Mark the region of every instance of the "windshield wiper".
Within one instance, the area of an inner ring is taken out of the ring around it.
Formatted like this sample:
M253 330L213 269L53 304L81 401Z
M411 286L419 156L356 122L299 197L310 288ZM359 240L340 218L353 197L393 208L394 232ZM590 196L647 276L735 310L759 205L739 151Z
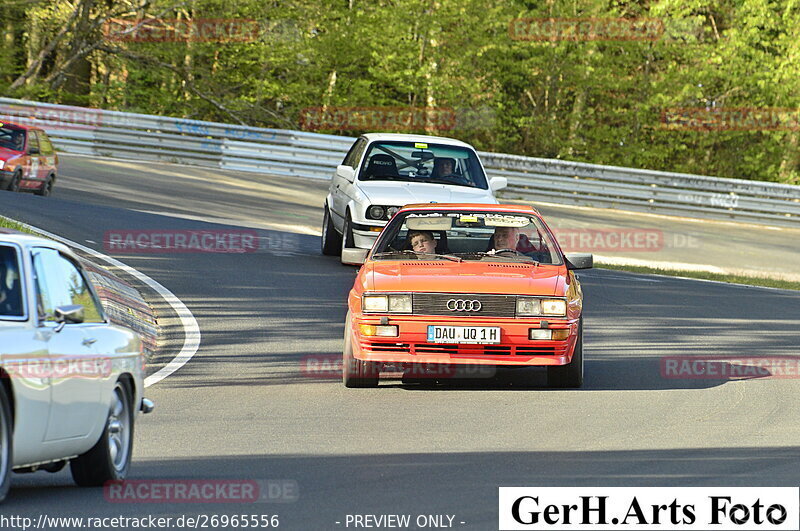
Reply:
M377 258L395 255L412 255L427 258L427 257L442 258L457 262L461 262L464 260L457 256L448 254L426 253L419 253L412 250L396 250L392 251L387 251L373 254L373 258Z

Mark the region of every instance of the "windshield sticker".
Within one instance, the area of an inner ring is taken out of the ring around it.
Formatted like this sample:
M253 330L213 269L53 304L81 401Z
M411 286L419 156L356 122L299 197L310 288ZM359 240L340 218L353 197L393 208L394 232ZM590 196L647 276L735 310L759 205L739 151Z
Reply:
M410 230L434 230L438 231L451 229L452 225L452 219L447 218L441 217L431 217L427 218L417 217L406 220L406 227Z
M460 223L477 223L478 221L478 217L473 215L461 215L459 219Z
M428 148L428 144L426 143L415 143L414 146L415 148L420 149L426 149Z

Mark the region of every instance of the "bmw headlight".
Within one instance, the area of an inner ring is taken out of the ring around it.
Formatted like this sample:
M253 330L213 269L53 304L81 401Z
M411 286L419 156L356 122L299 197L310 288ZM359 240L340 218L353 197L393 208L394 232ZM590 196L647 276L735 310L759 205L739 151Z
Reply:
M368 294L363 296L362 301L362 311L365 313L403 313L408 314L412 313L412 298L410 294Z
M368 208L367 213L367 218L377 220L381 220L385 219L386 210L383 206L373 205Z
M366 218L374 220L389 220L400 208L396 206L391 206L373 205L368 207L366 211Z
M566 316L566 300L562 299L549 299L533 297L518 297L516 305L516 316L553 316L562 317Z

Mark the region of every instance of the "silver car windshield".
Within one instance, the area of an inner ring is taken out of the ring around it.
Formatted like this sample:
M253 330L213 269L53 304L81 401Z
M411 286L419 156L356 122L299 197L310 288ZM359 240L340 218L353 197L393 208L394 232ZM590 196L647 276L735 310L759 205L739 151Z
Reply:
M383 232L376 245L372 258L378 260L397 260L420 259L430 260L520 262L561 265L563 260L551 234L537 216L524 214L471 211L436 211L402 213L394 218Z
M374 181L383 180L413 182L422 182L488 189L487 181L475 151L466 147L416 142L385 141L372 143L362 164L359 181Z

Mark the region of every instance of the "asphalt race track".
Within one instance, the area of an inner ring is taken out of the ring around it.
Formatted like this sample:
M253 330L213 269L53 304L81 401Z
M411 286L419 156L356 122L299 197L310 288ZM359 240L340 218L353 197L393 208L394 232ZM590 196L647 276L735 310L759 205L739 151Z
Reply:
M60 181L52 198L0 192L0 214L35 225L101 251L106 230L260 228L271 242L262 252L245 254L110 254L157 280L181 299L196 316L202 335L201 349L184 368L147 390L157 407L152 415L138 418L132 480L284 480L297 485L300 499L283 503L115 503L105 499L103 489L74 488L68 472L15 475L1 514L65 516L278 514L283 530L343 529L346 514L454 514L454 529L497 529L498 486L797 486L800 475L800 412L796 374L789 378L681 379L662 376L662 357L696 355L797 357L800 340L800 297L798 293L598 270L581 273L585 296L586 386L576 391L547 390L537 370L514 375L509 381L453 382L426 389L387 379L377 390L347 390L336 377L310 377L300 369L307 355L326 359L340 356L347 295L356 271L319 254L319 238L311 234L320 222L325 183L177 167L63 157ZM169 356L181 335L170 327L166 353L151 366L155 371Z

